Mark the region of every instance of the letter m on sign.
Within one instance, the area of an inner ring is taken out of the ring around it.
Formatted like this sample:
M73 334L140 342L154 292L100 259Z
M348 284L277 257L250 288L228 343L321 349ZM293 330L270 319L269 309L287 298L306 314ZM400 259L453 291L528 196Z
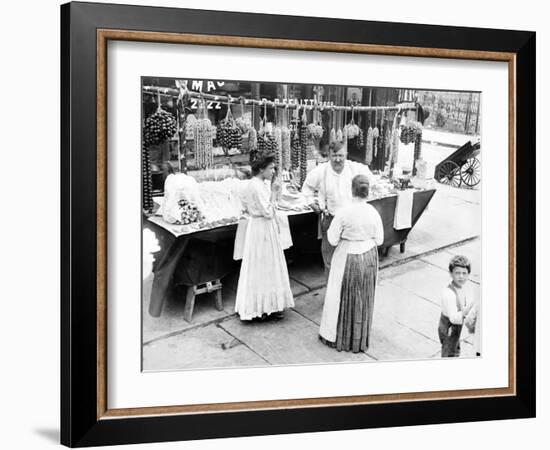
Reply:
M198 91L202 91L203 87L203 81L201 81L193 80L192 85L192 90Z

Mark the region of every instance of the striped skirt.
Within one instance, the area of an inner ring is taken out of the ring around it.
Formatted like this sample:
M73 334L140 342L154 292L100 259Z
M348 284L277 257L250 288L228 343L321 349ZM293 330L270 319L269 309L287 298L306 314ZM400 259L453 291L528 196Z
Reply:
M351 351L355 353L367 350L369 346L369 340L372 323L376 282L378 269L378 248L374 247L363 254L347 254L340 292L340 302L335 342L328 341L321 336L321 340L326 344L340 351Z

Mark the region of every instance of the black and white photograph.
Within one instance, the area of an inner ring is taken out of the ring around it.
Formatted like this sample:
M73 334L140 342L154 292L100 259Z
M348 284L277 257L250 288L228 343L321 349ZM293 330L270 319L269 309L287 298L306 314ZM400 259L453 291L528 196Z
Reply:
M181 74L181 78L141 76L141 113L142 195L142 368L144 372L278 366L483 357L481 341L481 287L482 93L401 86L358 86L269 82L254 80L193 79Z

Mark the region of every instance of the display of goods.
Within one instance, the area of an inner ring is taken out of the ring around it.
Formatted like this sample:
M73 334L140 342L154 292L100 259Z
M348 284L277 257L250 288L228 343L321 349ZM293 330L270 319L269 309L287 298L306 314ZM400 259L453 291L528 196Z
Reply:
M230 118L222 120L218 125L216 132L216 138L218 145L224 148L226 152L230 149L234 148L239 149L242 147L242 131L236 124L234 120Z
M428 179L428 163L421 158L420 158L415 161L416 172L416 176L421 179L426 180L424 179Z
M194 140L194 132L195 124L197 120L195 116L193 114L189 114L186 118L185 125L185 140L189 141Z
M249 164L252 164L257 158L259 153L257 148L255 149L251 149L249 152Z
M420 134L416 134L414 144L414 159L416 160L420 158L421 156L422 135L422 132L418 133Z
M195 165L200 168L210 168L213 164L213 142L216 129L211 123L209 119L201 119L196 121L194 132L195 139L194 140Z
M348 138L348 148L350 147L358 149L362 148L364 144L363 135L363 131L359 129L359 134L353 138Z
M221 225L235 222L243 213L244 208L242 201L243 193L248 181L234 178L228 178L221 181L206 181L199 184L199 193L203 207L203 214L204 220L212 226Z
M142 208L146 211L151 212L153 208L152 191L152 186L151 169L149 151L147 146L144 142L142 145Z
M157 145L163 143L167 139L173 136L176 132L177 127L176 118L170 113L160 108L155 113L148 117L145 121L143 132L144 132L144 140L146 145Z
M365 161L367 165L371 165L373 158L373 129L370 125L367 131L366 146L366 154Z
M345 125L344 129L344 133L347 137L348 140L353 139L359 135L360 129L356 124L352 123Z
M309 210L308 200L294 185L284 183L283 186L280 197L277 201L277 208L282 210L297 211Z
M303 113L301 117L301 123L303 126L307 125L307 112L305 108L304 107Z
M261 155L272 153L276 153L277 147L274 136L271 133L264 132L259 133L257 138L258 146L258 153Z
M180 210L180 220L177 222L180 224L187 225L202 219L202 216L198 208L195 204L184 198L183 198L178 201L178 205Z
M236 119L235 122L236 126L240 129L242 134L244 134L248 132L252 127L250 114L246 114Z
M248 145L249 151L257 151L258 142L257 141L257 131L253 127L249 130L248 135Z
M412 142L411 138L414 136L411 136L410 129L407 127L402 127L401 129L400 136L400 140L403 144L407 145Z
M406 125L401 127L401 133L400 138L402 143L406 145L410 143L414 143L417 135L422 134L422 125L418 122L412 121L408 121Z
M329 144L331 144L336 141L336 131L333 126L330 132L329 139Z
M421 159L422 134L422 130L420 130L420 132L415 135L414 146L414 166L413 175L417 175L417 168L416 161L420 159Z
M357 144L358 148L363 148L364 144L364 132L361 128L357 137Z
M166 222L171 223L188 224L199 219L199 213L203 211L203 206L199 196L198 185L197 181L192 177L186 174L180 173L176 174L171 174L166 177L164 185L164 198L161 207L157 213L161 215Z
M299 132L295 128L291 134L291 169L294 170L298 169L300 166L300 143Z
M379 181L373 185L369 190L369 194L368 199L369 200L386 197L396 194L396 189L393 183L386 181Z
M228 167L218 167L209 169L188 171L188 174L199 183L207 181L221 181L230 178L241 179L245 179L248 177L242 172L234 168Z
M375 126L372 131L373 145L373 157L377 157L378 151L378 139L380 135L379 127Z
M299 132L300 134L300 162L299 166L300 172L300 178L299 183L301 187L304 182L307 175L307 170L308 148L307 150L308 144L308 132L307 127L302 125Z
M283 168L282 145L282 128L280 127L276 127L273 134L276 145L275 152L276 165L278 168L280 174Z
M313 139L321 139L324 131L322 126L318 124L310 123L312 124L307 125L307 129L309 137Z
M392 132L391 142L390 153L391 161L395 164L397 163L398 159L399 150L400 134L399 130L396 127Z
M336 133L336 141L338 142L342 142L343 140L343 132L340 128Z
M386 159L386 139L384 123L382 122L380 126L379 132L378 145L378 153L380 153L379 158L382 158L383 161L387 160Z
M290 130L286 127L282 127L281 134L281 140L282 166L284 170L289 170L291 166L291 134Z

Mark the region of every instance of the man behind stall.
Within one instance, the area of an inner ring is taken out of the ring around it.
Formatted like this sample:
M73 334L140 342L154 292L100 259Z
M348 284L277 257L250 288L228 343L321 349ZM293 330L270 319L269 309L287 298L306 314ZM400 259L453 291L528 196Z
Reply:
M320 217L320 224L322 235L321 251L325 268L325 275L328 279L333 252L335 248L329 242L327 238L327 231L338 209L352 202L352 179L357 175L361 174L367 176L372 186L374 177L367 165L347 160L347 148L344 142L337 141L330 144L328 153L329 161L320 164L307 175L302 191L309 201L310 206Z

